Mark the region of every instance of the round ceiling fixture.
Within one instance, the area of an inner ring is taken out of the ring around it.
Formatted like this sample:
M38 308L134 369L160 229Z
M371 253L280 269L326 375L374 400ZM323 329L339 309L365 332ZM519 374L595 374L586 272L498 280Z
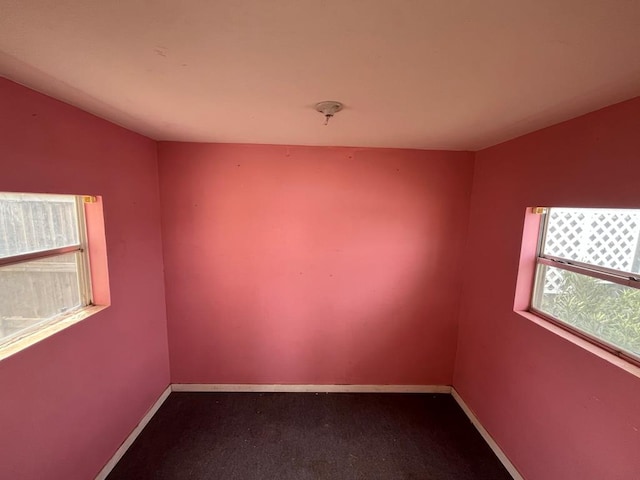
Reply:
M319 112L325 116L325 125L328 125L330 118L334 116L338 112L342 110L344 106L342 103L335 101L324 101L316 104L315 109Z

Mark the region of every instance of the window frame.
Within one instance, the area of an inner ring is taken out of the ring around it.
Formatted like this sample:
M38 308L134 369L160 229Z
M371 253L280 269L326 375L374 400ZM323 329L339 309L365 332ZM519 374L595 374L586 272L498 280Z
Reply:
M72 245L4 257L0 258L0 267L16 265L46 258L51 258L71 253L79 253L76 257L78 290L81 304L59 314L18 331L6 337L0 339L0 360L67 327L94 313L99 310L94 304L89 253L87 223L85 204L94 202L95 197L70 194L34 194L24 193L28 195L41 196L58 196L73 197L75 202L78 242Z
M549 222L551 208L566 208L585 209L590 207L535 207L531 210L534 214L541 215L537 246L535 254L535 266L528 311L561 328L566 331L583 339L600 348L635 365L640 367L640 356L623 350L618 346L600 337L579 329L568 323L554 316L535 307L536 299L540 299L543 292L545 277L539 274L542 264L551 267L637 289L640 289L640 273L636 273L623 271L547 254L543 252L546 241L547 229ZM620 211L626 208L619 208Z

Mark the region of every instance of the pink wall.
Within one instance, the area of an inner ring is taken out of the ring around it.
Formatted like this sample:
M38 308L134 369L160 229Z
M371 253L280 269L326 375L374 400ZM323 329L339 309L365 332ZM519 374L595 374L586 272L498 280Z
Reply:
M0 191L13 191L91 194L103 196L111 295L111 306L102 312L0 362L0 478L86 480L94 477L169 383L169 377L162 268L159 201L157 178L156 145L150 140L6 80L0 78Z
M455 353L462 252L466 234L473 157L471 153L372 149L159 143L159 155L165 273L172 381L178 383L424 384L450 384Z
M640 479L640 379L566 340L513 311L525 209L536 205L640 207L640 98L631 100L476 153L466 275L460 321L460 329L454 386L526 478L546 480Z

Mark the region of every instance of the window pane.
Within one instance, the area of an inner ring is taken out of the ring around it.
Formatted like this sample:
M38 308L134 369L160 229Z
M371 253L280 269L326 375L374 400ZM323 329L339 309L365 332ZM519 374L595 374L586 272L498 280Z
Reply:
M80 252L72 252L47 258L0 267L0 339L10 336L24 329L50 319L81 305L81 298L78 279L78 263Z
M0 193L0 258L79 244L77 214L75 197L70 195L51 195L8 193Z
M534 293L533 307L575 328L605 341L635 355L640 357L640 290L553 267L538 264L538 278L545 281L537 284L541 286ZM549 276L560 279L551 289L547 280Z
M550 208L543 253L554 256L627 272L640 273L640 209L620 209L555 208L554 208Z

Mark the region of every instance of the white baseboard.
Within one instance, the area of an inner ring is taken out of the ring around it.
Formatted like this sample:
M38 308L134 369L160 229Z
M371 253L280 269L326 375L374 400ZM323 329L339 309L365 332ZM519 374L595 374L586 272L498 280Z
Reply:
M446 385L311 385L289 384L172 384L171 389L175 392L284 392L339 393L438 393L451 394L451 387Z
M103 480L107 477L118 462L124 455L161 406L171 393L171 384L163 392L157 400L140 421L136 427L120 446L110 460L105 465L95 478L95 480Z
M525 480L522 476L511 462L488 432L482 425L471 409L466 404L455 389L451 387L451 394L461 408L489 446L513 478L515 480Z

